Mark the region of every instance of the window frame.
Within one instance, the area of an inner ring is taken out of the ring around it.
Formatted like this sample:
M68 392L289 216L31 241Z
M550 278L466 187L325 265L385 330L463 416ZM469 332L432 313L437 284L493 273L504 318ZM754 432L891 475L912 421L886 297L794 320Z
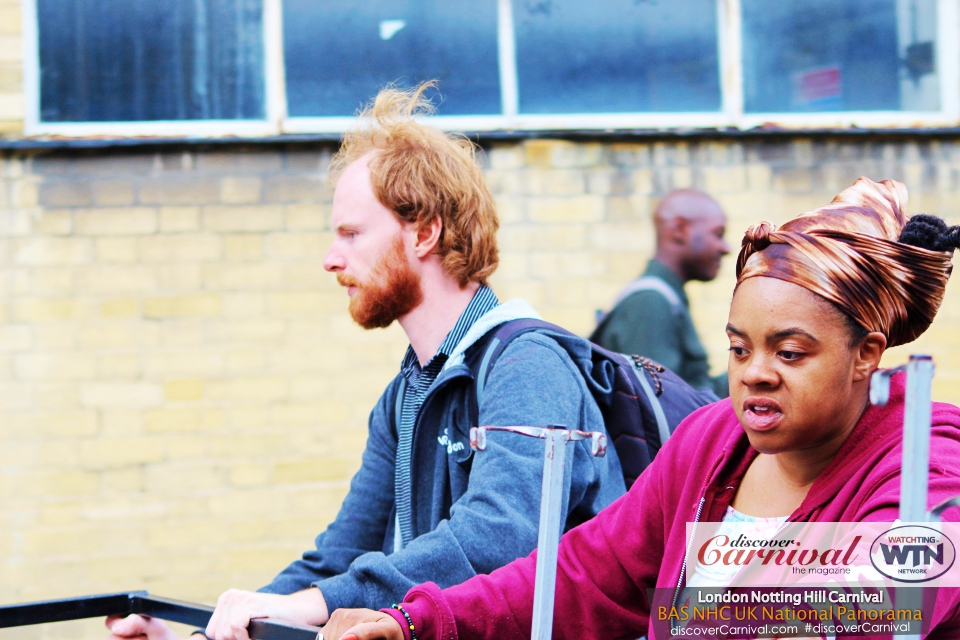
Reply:
M761 127L801 131L812 129L823 130L910 128L916 129L950 127L960 124L960 0L937 0L937 66L941 107L939 111L856 111L808 113L744 113L743 88L741 10L740 0L717 0L721 109L714 112L652 112L581 114L520 114L512 0L496 0L498 20L498 57L503 115L451 116L432 116L423 119L443 130L477 132L516 131L670 131L700 129L730 129L743 131ZM284 63L282 0L263 0L265 108L266 118L257 120L190 120L54 123L40 121L39 68L39 32L36 0L22 0L24 62L25 136L90 137L94 136L215 138L220 137L267 137L288 134L340 134L353 125L354 117L288 117Z

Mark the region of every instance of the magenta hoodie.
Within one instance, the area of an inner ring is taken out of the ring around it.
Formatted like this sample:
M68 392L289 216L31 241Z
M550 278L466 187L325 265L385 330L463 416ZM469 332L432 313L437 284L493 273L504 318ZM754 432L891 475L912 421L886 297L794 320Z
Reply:
M744 473L758 453L749 444L729 399L699 409L685 420L630 491L594 518L564 535L559 548L553 638L576 640L591 638L634 640L647 633L650 613L649 587L680 589L684 580L685 528L686 522L720 521ZM813 484L800 507L789 517L793 521L850 522L870 521L891 522L898 518L905 375L892 377L890 401L886 407L869 407L834 459ZM526 640L530 637L536 552L489 574L477 576L460 585L442 591L432 582L414 588L405 596L404 609L412 616L417 640ZM929 481L929 507L960 494L960 408L936 402L933 407ZM960 639L960 588L940 588L928 640ZM960 521L960 508L946 510L943 521ZM384 610L399 620L409 640L409 627L397 610Z

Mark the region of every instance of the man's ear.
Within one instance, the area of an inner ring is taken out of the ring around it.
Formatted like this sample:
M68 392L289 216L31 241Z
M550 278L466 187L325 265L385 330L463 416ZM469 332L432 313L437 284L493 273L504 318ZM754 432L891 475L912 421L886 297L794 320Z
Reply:
M670 228L670 238L673 243L680 245L685 245L689 243L692 226L690 220L678 215L673 217L669 222Z
M872 332L863 338L856 350L854 366L854 381L868 380L874 371L878 368L887 344L886 336L882 333L878 332Z
M417 258L423 258L430 254L435 252L439 247L442 231L442 222L441 218L438 214L426 225L417 231L416 243L414 247Z

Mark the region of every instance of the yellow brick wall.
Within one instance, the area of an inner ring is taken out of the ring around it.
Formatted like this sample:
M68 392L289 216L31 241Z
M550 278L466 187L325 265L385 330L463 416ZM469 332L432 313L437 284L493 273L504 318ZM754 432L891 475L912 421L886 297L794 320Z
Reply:
M321 264L329 238L330 191L324 186L331 148L260 148L217 151L6 153L0 165L0 516L0 603L138 588L173 597L212 602L225 587L256 588L296 557L334 515L364 447L367 412L397 368L406 343L399 329L365 332L353 326L345 310L346 297ZM496 144L483 158L501 215L502 262L492 283L502 299L523 295L550 319L583 334L591 329L594 310L608 305L619 288L640 271L653 250L650 216L657 199L673 187L697 186L713 193L730 215L729 240L735 247L745 226L764 218L778 222L824 203L860 175L905 179L912 192L910 211L938 213L960 223L960 145L955 142L800 140L596 143L541 141ZM933 353L939 366L935 397L960 403L960 283L953 282L938 320L919 344L890 353L891 363L917 348ZM725 365L724 325L733 281L732 256L716 282L689 286L697 323L716 371ZM99 620L0 633L0 638L102 637Z

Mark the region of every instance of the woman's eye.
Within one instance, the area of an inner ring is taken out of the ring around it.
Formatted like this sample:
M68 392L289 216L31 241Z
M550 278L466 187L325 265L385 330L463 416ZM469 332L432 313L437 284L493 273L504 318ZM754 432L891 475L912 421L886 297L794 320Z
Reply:
M740 357L744 356L747 352L745 348L737 346L730 346L729 351L733 352L736 356Z
M789 351L780 351L779 356L784 360L789 361L793 361L799 359L803 354L799 352Z

